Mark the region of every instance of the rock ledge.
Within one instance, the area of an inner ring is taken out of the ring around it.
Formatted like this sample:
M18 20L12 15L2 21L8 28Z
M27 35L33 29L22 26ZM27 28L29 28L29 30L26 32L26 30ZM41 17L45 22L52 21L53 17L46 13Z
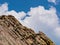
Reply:
M0 16L0 45L56 45L42 32L40 32L37 34L31 29L24 26L13 16L9 15L8 16L2 15L4 16Z

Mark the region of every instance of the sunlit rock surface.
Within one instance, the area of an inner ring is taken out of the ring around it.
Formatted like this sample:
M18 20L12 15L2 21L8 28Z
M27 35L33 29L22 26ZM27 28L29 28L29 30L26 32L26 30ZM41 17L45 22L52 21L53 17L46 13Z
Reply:
M42 32L40 32L37 34L31 29L24 26L13 16L9 15L9 16L2 15L4 16L0 16L0 45L56 45Z

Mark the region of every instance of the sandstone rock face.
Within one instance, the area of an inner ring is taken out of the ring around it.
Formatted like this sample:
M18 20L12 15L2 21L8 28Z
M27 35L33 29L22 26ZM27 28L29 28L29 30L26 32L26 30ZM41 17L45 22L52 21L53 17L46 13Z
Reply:
M19 23L18 19L17 21L15 17L10 15L8 16L2 15L4 16L0 16L0 45L55 45L44 33L40 32L37 34L31 29L28 28L24 26L20 23Z

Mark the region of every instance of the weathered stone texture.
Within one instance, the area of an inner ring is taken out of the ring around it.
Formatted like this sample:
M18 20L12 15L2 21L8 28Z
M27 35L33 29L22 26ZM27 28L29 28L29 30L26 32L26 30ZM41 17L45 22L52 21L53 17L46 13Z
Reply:
M55 45L44 33L40 32L37 34L31 29L24 26L17 20L16 19L15 17L10 15L8 16L2 15L4 16L0 16L0 45Z

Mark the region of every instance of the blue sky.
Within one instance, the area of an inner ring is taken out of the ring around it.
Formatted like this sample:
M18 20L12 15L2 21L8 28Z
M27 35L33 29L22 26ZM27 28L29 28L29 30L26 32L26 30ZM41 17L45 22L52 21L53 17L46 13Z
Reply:
M60 0L0 0L0 15L5 14L7 15L10 14L14 16L24 25L30 28L34 29L35 32L42 31L45 33L47 34L45 35L47 35L57 44L55 45L60 45L59 41L60 43L60 38L59 40L60 36L60 31L59 33L60 29L60 23L59 25L60 21ZM2 12L2 10L3 10L3 11Z
M15 1L9 0L0 0L0 4L2 4L6 2L8 3L9 9L9 10L13 10L18 11L16 12L23 11L28 12L30 9L30 7L35 7L41 5L45 7L47 9L51 8L50 7L50 6L54 6L58 12L56 13L60 13L60 1L58 0L56 0L56 4L57 2L56 6L53 2L48 2L48 0L28 0L30 1L26 0L13 0Z
M2 4L6 2L7 2L9 6L9 10L16 10L18 13L18 11L22 11L22 10L26 12L29 11L30 7L35 7L41 5L45 7L47 9L51 8L49 7L51 6L55 6L58 11L60 12L59 5L60 7L60 4L55 5L53 2L49 2L46 0L28 0L30 1L26 0L13 0L15 1L9 0L0 0L0 4Z

